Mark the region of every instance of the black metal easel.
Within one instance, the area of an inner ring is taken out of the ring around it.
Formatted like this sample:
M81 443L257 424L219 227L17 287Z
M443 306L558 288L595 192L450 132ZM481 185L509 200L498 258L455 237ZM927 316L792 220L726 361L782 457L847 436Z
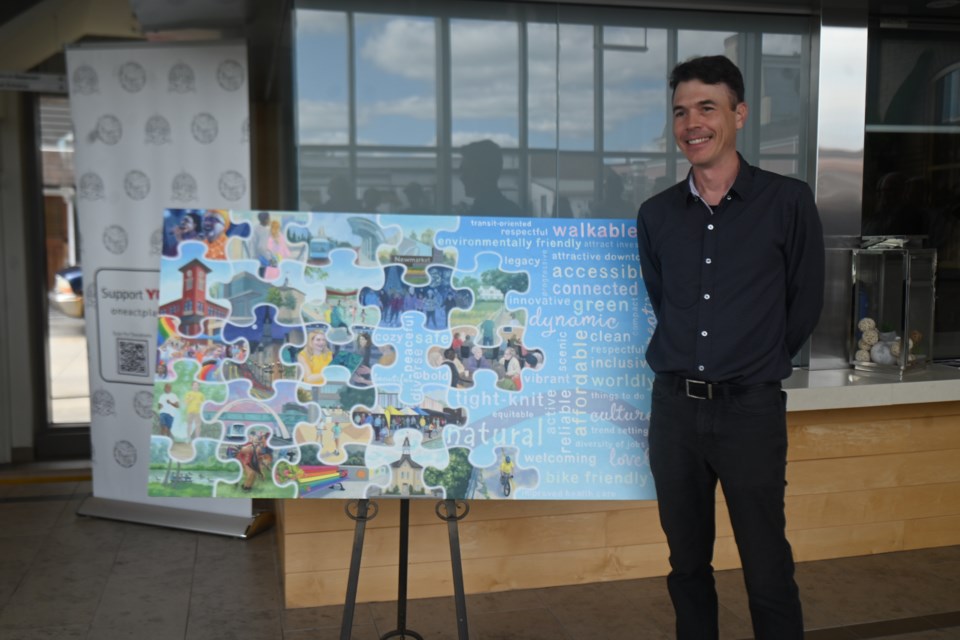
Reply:
M375 518L379 510L378 505L365 499L347 501L345 511L348 517L356 522L353 548L340 636L340 640L350 640L355 609L360 566L366 522ZM447 522L450 545L457 618L458 640L468 640L468 631L466 605L458 530L457 523L469 514L469 503L448 499L436 503L435 512L439 518ZM397 619L397 628L381 636L380 640L394 638L424 640L420 634L406 628L408 551L409 541L409 498L400 500L400 535ZM350 508L355 508L355 514Z

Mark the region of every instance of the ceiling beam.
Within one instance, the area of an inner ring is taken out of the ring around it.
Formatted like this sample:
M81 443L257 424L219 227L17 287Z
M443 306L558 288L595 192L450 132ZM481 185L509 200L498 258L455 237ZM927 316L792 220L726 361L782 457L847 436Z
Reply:
M143 38L140 27L131 11L128 0L44 0L0 27L0 71L24 72L32 69L55 54L62 52L65 47L87 37L122 38L138 39Z

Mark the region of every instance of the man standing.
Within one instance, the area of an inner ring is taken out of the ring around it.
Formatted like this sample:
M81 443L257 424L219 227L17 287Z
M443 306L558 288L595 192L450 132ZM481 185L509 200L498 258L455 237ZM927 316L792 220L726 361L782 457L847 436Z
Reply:
M655 372L649 439L651 468L656 485L661 522L670 548L668 587L675 609L678 639L714 639L718 637L718 607L712 563L715 534L714 502L717 481L721 483L744 572L754 632L758 640L801 640L803 621L791 550L785 535L784 497L787 442L784 394L780 382L791 374L791 361L816 325L823 302L824 256L822 226L808 185L749 165L736 150L736 135L748 116L741 73L725 56L713 56L692 59L675 67L669 80L673 95L673 131L676 143L692 166L686 179L644 202L638 214L639 248L643 276L658 323L645 356Z
M190 390L185 393L184 398L186 419L187 437L191 441L197 438L200 434L202 423L201 407L206 398L200 388L200 383L194 380Z
M173 438L172 431L176 416L180 409L180 401L176 394L172 393L172 385L168 383L164 385L164 393L159 396L157 405L160 425L161 435Z

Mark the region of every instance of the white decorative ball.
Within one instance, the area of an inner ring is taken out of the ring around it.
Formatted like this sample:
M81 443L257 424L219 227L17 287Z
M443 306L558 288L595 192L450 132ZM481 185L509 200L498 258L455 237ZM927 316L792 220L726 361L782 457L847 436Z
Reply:
M863 334L863 341L872 346L878 343L879 339L879 332L875 329L871 328L864 331Z
M889 343L879 342L871 347L870 354L871 360L875 363L885 365L891 365L896 364L896 358L891 353Z
M897 340L890 344L890 351L892 355L898 357L901 353L901 342L898 338Z
M862 349L856 352L855 356L855 360L859 362L871 362L871 356L870 351Z
M864 318L860 320L857 326L860 331L865 332L876 328L876 323L873 319L868 317L864 317Z
M865 340L861 339L860 339L857 345L858 349L861 350L865 350L869 351L871 345L866 342Z

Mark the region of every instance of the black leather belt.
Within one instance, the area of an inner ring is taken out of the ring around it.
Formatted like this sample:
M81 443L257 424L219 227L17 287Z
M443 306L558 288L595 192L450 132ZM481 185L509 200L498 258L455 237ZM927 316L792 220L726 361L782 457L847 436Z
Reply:
M730 383L724 383L710 382L687 378L667 373L659 373L655 375L657 381L667 385L674 394L681 395L696 399L707 400L741 395L763 389L781 389L781 384L776 382L747 385L742 385Z

